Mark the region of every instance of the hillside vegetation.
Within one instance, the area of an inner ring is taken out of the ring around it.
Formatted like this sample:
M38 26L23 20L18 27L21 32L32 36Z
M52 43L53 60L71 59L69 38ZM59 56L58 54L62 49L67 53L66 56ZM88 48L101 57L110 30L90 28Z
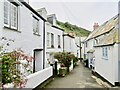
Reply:
M70 33L68 32L73 32L78 36L88 36L90 32L90 31L87 30L83 28L79 27L75 25L73 25L68 22L62 23L64 22L58 21L57 20L57 25L64 29L66 31L64 32Z

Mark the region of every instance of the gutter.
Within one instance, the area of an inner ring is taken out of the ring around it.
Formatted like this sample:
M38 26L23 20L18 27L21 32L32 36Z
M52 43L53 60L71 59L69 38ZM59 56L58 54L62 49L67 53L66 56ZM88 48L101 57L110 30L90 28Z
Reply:
M44 18L36 11L27 3L23 0L17 0L20 2L30 10L39 17L43 20L46 21L46 19Z

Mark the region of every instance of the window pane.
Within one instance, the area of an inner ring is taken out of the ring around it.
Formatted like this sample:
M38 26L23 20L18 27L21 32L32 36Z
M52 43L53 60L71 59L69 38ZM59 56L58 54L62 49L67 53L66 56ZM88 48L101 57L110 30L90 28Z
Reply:
M54 34L51 33L51 45L54 46Z
M17 12L17 6L16 6L13 4L11 4L11 27L17 28L17 14L18 10Z
M60 46L60 35L58 35L58 46Z
M9 23L9 14L8 10L9 6L8 8L9 5L7 1L5 1L4 4L4 24L8 25Z
M50 40L49 36L51 34L47 32L47 46L50 46L50 43L49 40L50 42L49 38Z
M37 20L34 16L33 19L33 31L35 34L39 34L39 20Z

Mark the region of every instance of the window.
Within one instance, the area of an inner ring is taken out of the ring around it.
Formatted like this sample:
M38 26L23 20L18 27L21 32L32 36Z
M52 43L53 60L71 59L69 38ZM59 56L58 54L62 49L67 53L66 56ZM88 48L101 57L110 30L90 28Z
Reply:
M4 26L8 27L12 29L17 29L18 25L18 4L14 3L16 2L13 3L6 0L4 3Z
M37 19L34 15L33 17L33 33L39 35L39 19Z
M102 50L102 57L105 59L109 58L108 57L108 48L107 47L103 47Z
M51 33L51 47L54 48L54 34Z
M60 35L58 35L58 48L61 48L60 43Z
M88 43L86 41L85 43L85 47L87 48L88 47Z
M50 45L50 34L51 33L47 32L47 47L51 46Z

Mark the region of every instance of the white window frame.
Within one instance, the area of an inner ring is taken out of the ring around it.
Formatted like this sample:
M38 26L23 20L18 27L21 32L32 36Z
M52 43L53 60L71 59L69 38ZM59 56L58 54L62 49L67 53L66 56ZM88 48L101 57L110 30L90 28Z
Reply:
M108 47L102 47L102 58L107 60L108 58Z
M39 19L37 19L34 15L33 18L33 33L37 35L39 35L40 31L39 33Z
M16 30L18 29L18 7L19 5L17 5L17 3L16 4L14 4L11 2L7 0L4 0L4 26L12 29L15 29ZM5 24L5 13L9 14L7 15L8 22L7 22L8 24ZM8 4L8 6L6 6L7 12L5 12L5 3L7 3ZM14 11L14 10L16 10ZM15 14L16 13L16 14ZM15 15L15 16L14 15ZM16 18L16 19L15 19ZM15 20L15 21L14 21Z
M9 6L10 2L7 0L4 1L4 26L9 27L10 25L10 20L9 22L10 18L10 11L9 13L10 4ZM8 20L7 23L9 24L5 24L5 14L6 13L7 15L6 14L7 18L6 19ZM7 10L8 11L5 12L5 7ZM6 3L7 5L6 7L5 5Z
M50 47L50 34L51 33L47 32L47 47Z

